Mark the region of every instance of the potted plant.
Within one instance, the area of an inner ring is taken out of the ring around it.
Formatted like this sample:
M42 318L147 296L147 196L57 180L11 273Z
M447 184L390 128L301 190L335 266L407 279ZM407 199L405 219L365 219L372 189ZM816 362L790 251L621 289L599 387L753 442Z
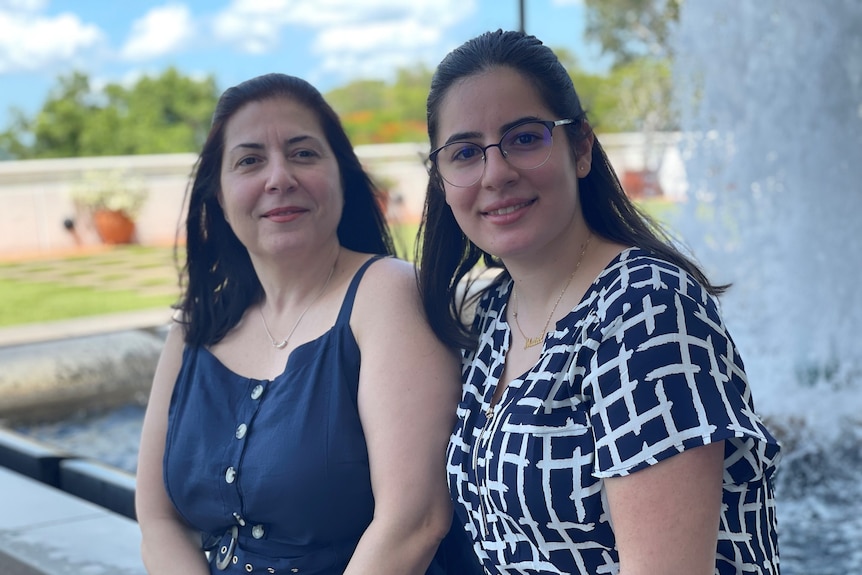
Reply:
M131 243L135 230L135 220L147 199L147 189L141 180L121 170L96 170L86 172L72 188L71 197L77 208L86 211L90 216L101 240L108 244L120 244Z

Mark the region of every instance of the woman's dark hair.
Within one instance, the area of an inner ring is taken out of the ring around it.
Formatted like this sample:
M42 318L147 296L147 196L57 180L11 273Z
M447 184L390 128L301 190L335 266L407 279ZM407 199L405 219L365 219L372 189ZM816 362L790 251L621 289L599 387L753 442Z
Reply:
M575 122L564 127L573 151L592 131L570 77L554 52L535 37L520 32L498 30L485 33L466 42L445 57L434 73L427 102L427 125L431 148L438 146L439 113L441 104L451 86L459 80L491 69L505 67L516 71L535 87L545 105L559 118L573 118ZM471 349L476 345L476 336L461 319L465 303L459 284L481 258L488 267L503 267L498 260L474 244L460 229L445 198L442 180L433 162L429 162L429 179L421 227L415 255L420 264L418 274L424 307L430 323L437 336L450 346ZM711 284L699 267L676 248L667 233L628 198L597 137L592 146L591 170L586 177L579 179L579 196L585 220L592 232L611 241L640 247L683 268L715 296L727 288Z
M394 245L378 199L378 193L370 178L363 169L337 115L323 98L319 91L306 81L289 75L272 73L253 78L226 90L218 101L209 133L195 166L194 175L186 194L188 209L186 221L186 259L181 275L182 296L178 305L186 328L185 341L191 345L210 345L219 341L238 323L248 306L262 298L263 291L247 251L227 222L219 202L221 169L226 125L236 112L249 103L281 98L299 103L315 115L336 158L343 186L344 199L342 216L336 231L342 247L361 252L395 255Z

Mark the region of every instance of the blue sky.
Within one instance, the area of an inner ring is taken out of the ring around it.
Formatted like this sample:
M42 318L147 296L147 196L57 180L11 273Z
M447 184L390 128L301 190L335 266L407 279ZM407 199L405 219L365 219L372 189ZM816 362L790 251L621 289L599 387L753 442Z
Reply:
M144 74L158 74L173 65L186 75L214 74L221 90L260 73L279 71L304 77L324 92L358 77L391 78L395 69L422 62L432 68L447 52L465 40L491 28L517 29L519 15L518 0L122 0L0 0L0 132L8 126L11 108L18 108L30 116L40 109L59 76L78 70L87 73L95 87L110 82L130 82ZM608 63L597 47L583 41L585 17L581 0L525 0L525 28L551 46L571 49L586 70L603 71Z

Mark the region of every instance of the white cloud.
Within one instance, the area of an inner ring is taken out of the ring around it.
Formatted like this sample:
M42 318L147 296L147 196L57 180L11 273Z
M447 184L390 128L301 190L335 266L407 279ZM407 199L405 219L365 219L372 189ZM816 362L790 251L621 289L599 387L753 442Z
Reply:
M322 58L324 70L345 76L367 75L379 76L397 67L414 62L435 46L450 26L472 15L476 8L476 0L362 0L233 0L229 7L216 16L213 23L214 35L219 41L231 44L248 53L262 54L276 51L285 40L290 28L305 28L316 34L310 49ZM430 60L439 59L440 54L432 54Z
M426 26L418 22L409 20L402 22L388 22L334 26L321 30L312 48L314 52L322 56L324 71L339 73L350 71L351 75L375 77L386 71L414 63L424 51L437 45L441 37L440 29Z
M134 22L130 36L120 52L123 59L137 61L153 58L175 51L185 45L193 37L194 23L189 8L181 4L173 4L152 9L144 16Z
M46 3L39 0L1 0L0 5L0 73L30 71L61 63L78 63L88 53L104 44L106 35L95 25L83 23L76 15L65 13L48 17L39 14Z

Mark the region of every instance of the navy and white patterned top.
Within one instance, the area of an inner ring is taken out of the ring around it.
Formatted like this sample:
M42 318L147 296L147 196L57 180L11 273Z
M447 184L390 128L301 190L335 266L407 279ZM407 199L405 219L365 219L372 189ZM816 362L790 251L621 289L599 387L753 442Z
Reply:
M676 266L634 247L621 253L596 280L577 307L559 321L546 338L539 361L528 372L511 381L489 419L485 415L503 368L511 336L505 312L512 285L511 279L486 293L477 308L476 324L480 339L477 350L464 354L462 374L464 384L458 422L448 449L448 476L458 515L474 542L474 549L489 574L617 574L619 561L603 488L603 478L628 475L695 446L726 440L721 517L715 574L779 574L773 477L781 448L756 414L741 358L724 326L715 301L691 276Z

